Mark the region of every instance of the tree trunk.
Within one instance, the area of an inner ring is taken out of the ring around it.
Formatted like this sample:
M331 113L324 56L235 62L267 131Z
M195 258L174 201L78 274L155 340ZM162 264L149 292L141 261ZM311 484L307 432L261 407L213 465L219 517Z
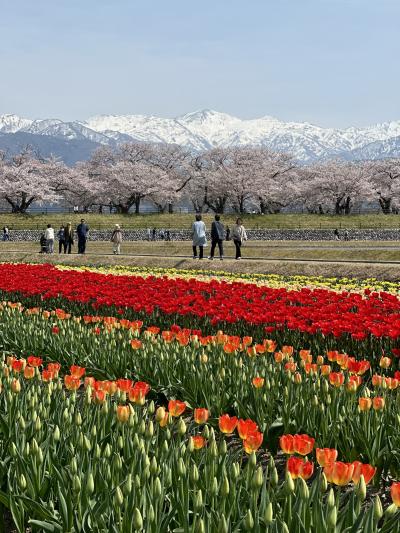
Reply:
M379 203L384 214L390 214L391 210L391 208L392 198L387 198L379 197Z
M346 215L350 214L352 206L351 201L351 197L349 196L347 196L344 207L344 212Z

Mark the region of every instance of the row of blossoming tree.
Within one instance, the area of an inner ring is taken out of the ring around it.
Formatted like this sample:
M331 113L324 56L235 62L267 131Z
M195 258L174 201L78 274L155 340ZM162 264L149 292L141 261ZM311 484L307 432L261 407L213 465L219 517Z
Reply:
M359 162L349 162L339 159L319 162L306 166L300 165L288 154L274 152L264 147L238 147L216 148L200 153L194 153L177 145L138 143L126 143L114 150L104 146L94 152L90 160L79 162L72 168L53 158L46 159L28 149L10 157L5 153L0 153L0 198L14 212L24 213L35 203L64 203L81 206L86 210L94 207L111 206L121 213L132 211L139 213L142 200L151 201L160 212L173 211L174 205L185 200L191 203L196 212L211 211L222 213L229 209L238 212L277 213L286 208L299 206L311 213L350 214L354 208L368 202L378 202L384 213L398 212L400 204L400 159Z

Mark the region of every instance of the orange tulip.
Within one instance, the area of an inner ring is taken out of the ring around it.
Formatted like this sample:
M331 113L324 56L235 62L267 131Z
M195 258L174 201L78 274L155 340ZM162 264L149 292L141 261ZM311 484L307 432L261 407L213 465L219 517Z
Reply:
M137 350L141 348L142 346L142 342L138 339L132 339L130 343L132 348L132 349Z
M399 380L395 378L389 378L391 377L385 378L386 387L388 388L391 390L392 390L396 389L399 385Z
M226 434L232 434L235 429L237 425L238 421L237 417L233 416L234 417L231 417L227 414L219 416L219 425L220 431Z
M259 449L263 441L263 433L262 433L258 431L255 431L249 434L248 434L245 440L243 440L243 444L246 454L250 454Z
M367 484L371 481L375 474L377 469L369 464L364 464L358 461L353 462L354 467L354 471L352 477L353 483L358 483L362 474L365 482Z
M328 351L327 354L328 360L331 362L335 362L337 359L338 355L339 355L337 351Z
M293 354L294 350L294 347L292 346L287 346L285 345L284 347L283 345L281 350L284 354L289 356Z
M318 464L323 467L336 461L338 455L338 451L336 449L324 448L317 448L316 451L316 456Z
M322 375L324 376L328 376L331 372L331 366L329 365L324 365L326 364L322 365L320 370Z
M117 381L117 385L118 389L122 392L128 392L132 386L132 380L128 379L118 379Z
M54 373L55 377L58 377L58 374L61 367L61 364L57 362L51 362L53 363L48 363L47 367L47 371L48 370Z
M385 399L382 397L376 397L374 398L373 399L373 409L377 411L382 410L384 409L385 405Z
M208 409L204 408L196 408L194 411L194 419L197 424L205 424L207 421L209 417L209 413Z
M302 360L309 363L313 360L312 359L311 351L307 349L302 349L299 351L299 355Z
M11 382L11 391L14 393L19 393L21 390L21 386L20 382L18 378L13 378Z
M21 359L22 360L14 360L12 363L12 369L14 373L19 373L23 370L25 361Z
M223 349L225 353L230 354L234 353L238 348L238 346L237 345L232 343L233 342L228 342L224 344Z
M359 407L361 411L367 411L371 409L372 405L372 401L370 398L366 397L360 397L358 401L359 403Z
M42 379L44 382L48 382L53 380L55 377L55 375L53 371L47 369L43 369L42 374Z
M295 372L297 368L297 364L295 362L291 361L290 361L285 364L285 370L289 372L294 373Z
M86 376L84 380L84 387L85 389L90 386L92 389L95 388L96 381L94 377L90 376Z
M35 375L35 368L31 366L26 366L24 370L24 375L25 379L32 379Z
M186 409L186 405L185 403L178 400L170 400L168 406L168 410L171 416L175 417L179 417L185 410Z
M394 504L398 507L400 507L400 482L393 482L391 486L391 497Z
M302 381L302 376L299 372L295 372L294 375L294 381L296 384L300 384Z
M274 354L274 358L276 363L281 363L283 360L284 356L282 352L275 352Z
M175 334L171 331L162 331L161 335L163 339L166 343L168 343L172 342L175 336Z
M78 377L71 375L65 375L64 378L64 383L65 387L69 390L76 390L80 387L81 383L80 379Z
M266 351L269 353L273 353L276 350L277 342L273 340L266 339L265 338L264 343L266 347Z
M287 462L287 469L292 478L293 479L302 478L305 480L309 479L313 475L314 469L314 462L306 461L302 458L291 456Z
M379 375L375 374L372 377L372 384L374 387L381 386L383 379L383 377Z
M295 452L301 455L308 455L312 450L314 446L315 440L315 439L305 434L299 434L301 435L296 434L295 436L294 434L294 448Z
M117 408L117 417L118 421L122 423L126 423L129 419L130 415L130 411L129 406L125 405L118 405Z
M293 435L288 434L286 435L282 435L279 440L280 446L282 450L285 454L291 454L295 453L294 446L294 439Z
M80 378L85 374L86 370L85 368L79 366L73 365L70 368L70 372L73 377Z
M245 420L241 419L239 419L237 423L237 427L238 433L241 439L243 440L247 439L248 435L257 431L258 431L258 427L256 423L253 421L249 419Z
M334 462L324 467L324 472L328 481L333 483L339 486L343 486L349 483L352 479L353 474L354 470L354 466L352 463Z
M250 336L245 336L244 338L243 336L242 342L243 346L247 346L246 347L252 344L253 340L254 339Z
M381 357L379 364L380 367L385 369L389 368L392 362L391 358L383 356L384 357Z
M318 354L316 361L316 362L318 366L322 366L324 364L324 360L323 356L319 355Z
M103 390L93 390L92 395L94 402L98 404L102 404L105 402L107 393Z
M192 438L194 446L194 449L198 450L204 447L206 442L203 436L197 435L198 436L193 436Z
M343 385L344 381L344 374L340 372L332 372L329 374L329 378L330 384L338 388L339 387Z
M255 388L259 388L263 387L265 379L261 377L255 377L252 379L252 383Z
M168 424L169 420L169 416L170 416L168 412L165 412L164 416L163 417L159 422L160 427L164 427Z
M28 364L32 367L36 367L41 366L43 361L42 358L33 356L29 356L27 359Z

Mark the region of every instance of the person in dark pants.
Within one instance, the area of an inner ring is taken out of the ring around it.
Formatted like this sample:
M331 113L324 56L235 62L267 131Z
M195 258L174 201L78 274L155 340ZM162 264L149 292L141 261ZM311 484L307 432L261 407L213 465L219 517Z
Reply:
M57 233L57 236L59 244L59 254L61 254L64 249L64 254L65 252L65 227L62 225Z
M226 230L226 241L230 241L230 235L231 231L229 227L227 225Z
M89 226L86 224L84 219L81 219L81 223L77 226L78 244L78 253L80 254L84 254L86 249L86 244L88 236L89 230Z
M239 217L236 222L236 225L233 226L232 233L232 238L234 242L236 250L236 258L237 260L241 259L241 248L243 241L247 240L247 235L244 227L243 226L242 221Z
M72 248L74 244L73 231L71 222L69 222L65 228L64 231L64 253L66 253L71 254Z
M211 228L211 247L209 259L213 261L216 246L218 245L220 257L220 260L223 260L223 241L225 234L224 225L220 221L220 215L215 215L215 219L212 223Z

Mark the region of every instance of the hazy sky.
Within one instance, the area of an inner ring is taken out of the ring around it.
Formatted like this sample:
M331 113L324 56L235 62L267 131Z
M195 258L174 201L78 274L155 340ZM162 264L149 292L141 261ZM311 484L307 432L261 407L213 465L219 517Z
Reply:
M150 114L170 117L203 108L210 108L245 118L273 115L284 120L309 121L325 126L367 125L377 122L400 119L400 0L200 0L31 0L0 0L0 113L14 113L33 118L56 117L66 120L83 119L95 114Z

